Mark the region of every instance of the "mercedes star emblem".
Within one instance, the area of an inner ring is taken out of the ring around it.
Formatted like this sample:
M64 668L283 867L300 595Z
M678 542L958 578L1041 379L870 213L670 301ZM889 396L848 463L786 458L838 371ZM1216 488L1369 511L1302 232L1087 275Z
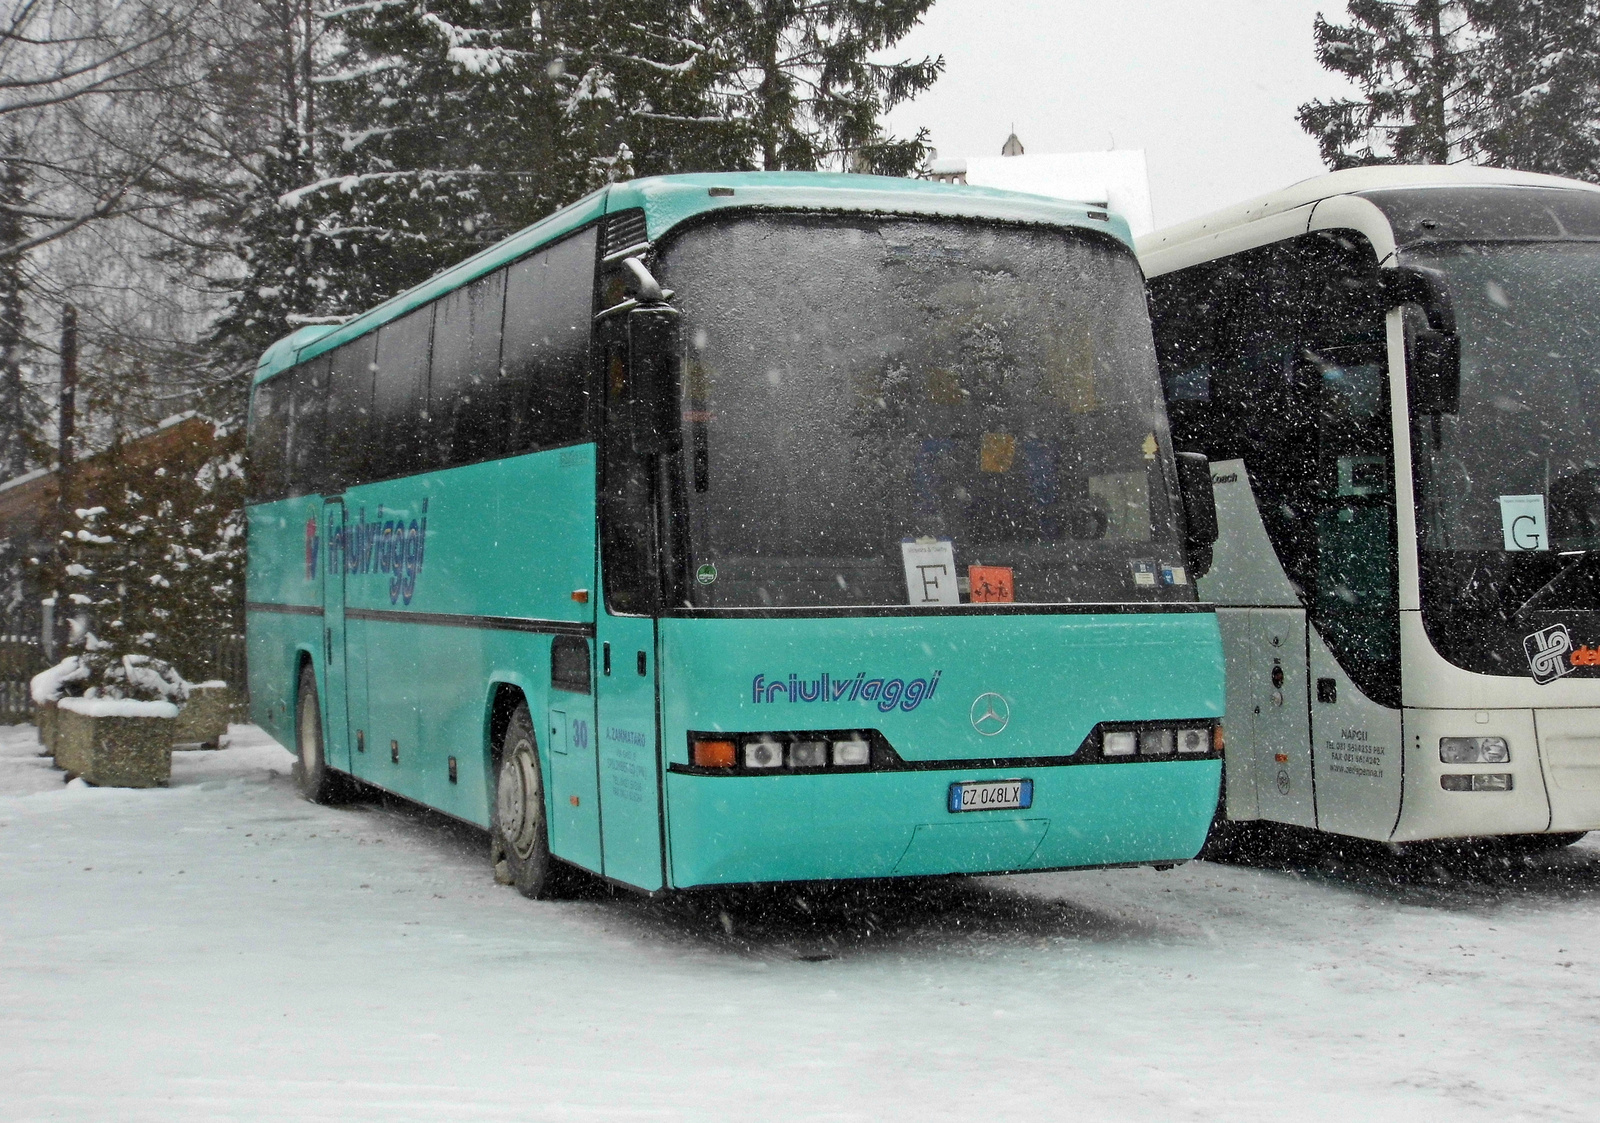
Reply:
M1005 698L998 693L986 692L974 700L970 712L970 719L975 730L982 736L994 736L1002 732L1008 725L1010 716L1009 705Z

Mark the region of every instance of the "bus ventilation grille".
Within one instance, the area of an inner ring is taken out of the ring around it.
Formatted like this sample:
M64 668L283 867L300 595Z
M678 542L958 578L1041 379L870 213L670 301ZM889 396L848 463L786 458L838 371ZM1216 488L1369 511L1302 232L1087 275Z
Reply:
M629 209L607 215L605 220L603 256L607 256L646 243L648 236L645 214L642 209Z

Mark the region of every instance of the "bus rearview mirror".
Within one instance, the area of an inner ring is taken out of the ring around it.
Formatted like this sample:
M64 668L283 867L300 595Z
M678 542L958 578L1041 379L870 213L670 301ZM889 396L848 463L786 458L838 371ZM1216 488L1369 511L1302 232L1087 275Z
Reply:
M1219 527L1209 459L1203 452L1176 452L1176 462L1185 517L1185 545L1191 577L1197 580L1211 569L1213 548L1219 534Z
M1390 306L1416 305L1425 317L1426 327L1408 327L1405 338L1410 408L1417 414L1454 414L1459 410L1460 387L1460 346L1452 300L1444 274L1440 270L1412 265L1380 270L1380 281Z
M638 454L653 455L672 452L678 445L680 435L678 369L680 356L678 311L669 305L657 304L637 308L628 314L629 361L627 419L632 447Z

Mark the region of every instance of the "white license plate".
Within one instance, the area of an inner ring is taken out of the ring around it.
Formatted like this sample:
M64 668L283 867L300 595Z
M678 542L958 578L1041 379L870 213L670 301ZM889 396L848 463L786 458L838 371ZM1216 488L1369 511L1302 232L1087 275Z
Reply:
M948 810L953 813L994 810L1027 809L1031 807L1033 800L1033 781L1029 779L951 783L948 793Z

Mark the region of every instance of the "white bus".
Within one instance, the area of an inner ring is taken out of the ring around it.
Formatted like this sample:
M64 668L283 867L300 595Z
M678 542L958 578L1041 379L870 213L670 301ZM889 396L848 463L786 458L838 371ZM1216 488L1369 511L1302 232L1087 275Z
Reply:
M1385 842L1520 835L1529 847L1566 845L1600 824L1600 188L1572 180L1479 168L1386 166L1337 172L1140 239L1175 446L1210 458L1222 535L1198 591L1218 605L1227 661L1225 793L1217 822L1262 820Z

